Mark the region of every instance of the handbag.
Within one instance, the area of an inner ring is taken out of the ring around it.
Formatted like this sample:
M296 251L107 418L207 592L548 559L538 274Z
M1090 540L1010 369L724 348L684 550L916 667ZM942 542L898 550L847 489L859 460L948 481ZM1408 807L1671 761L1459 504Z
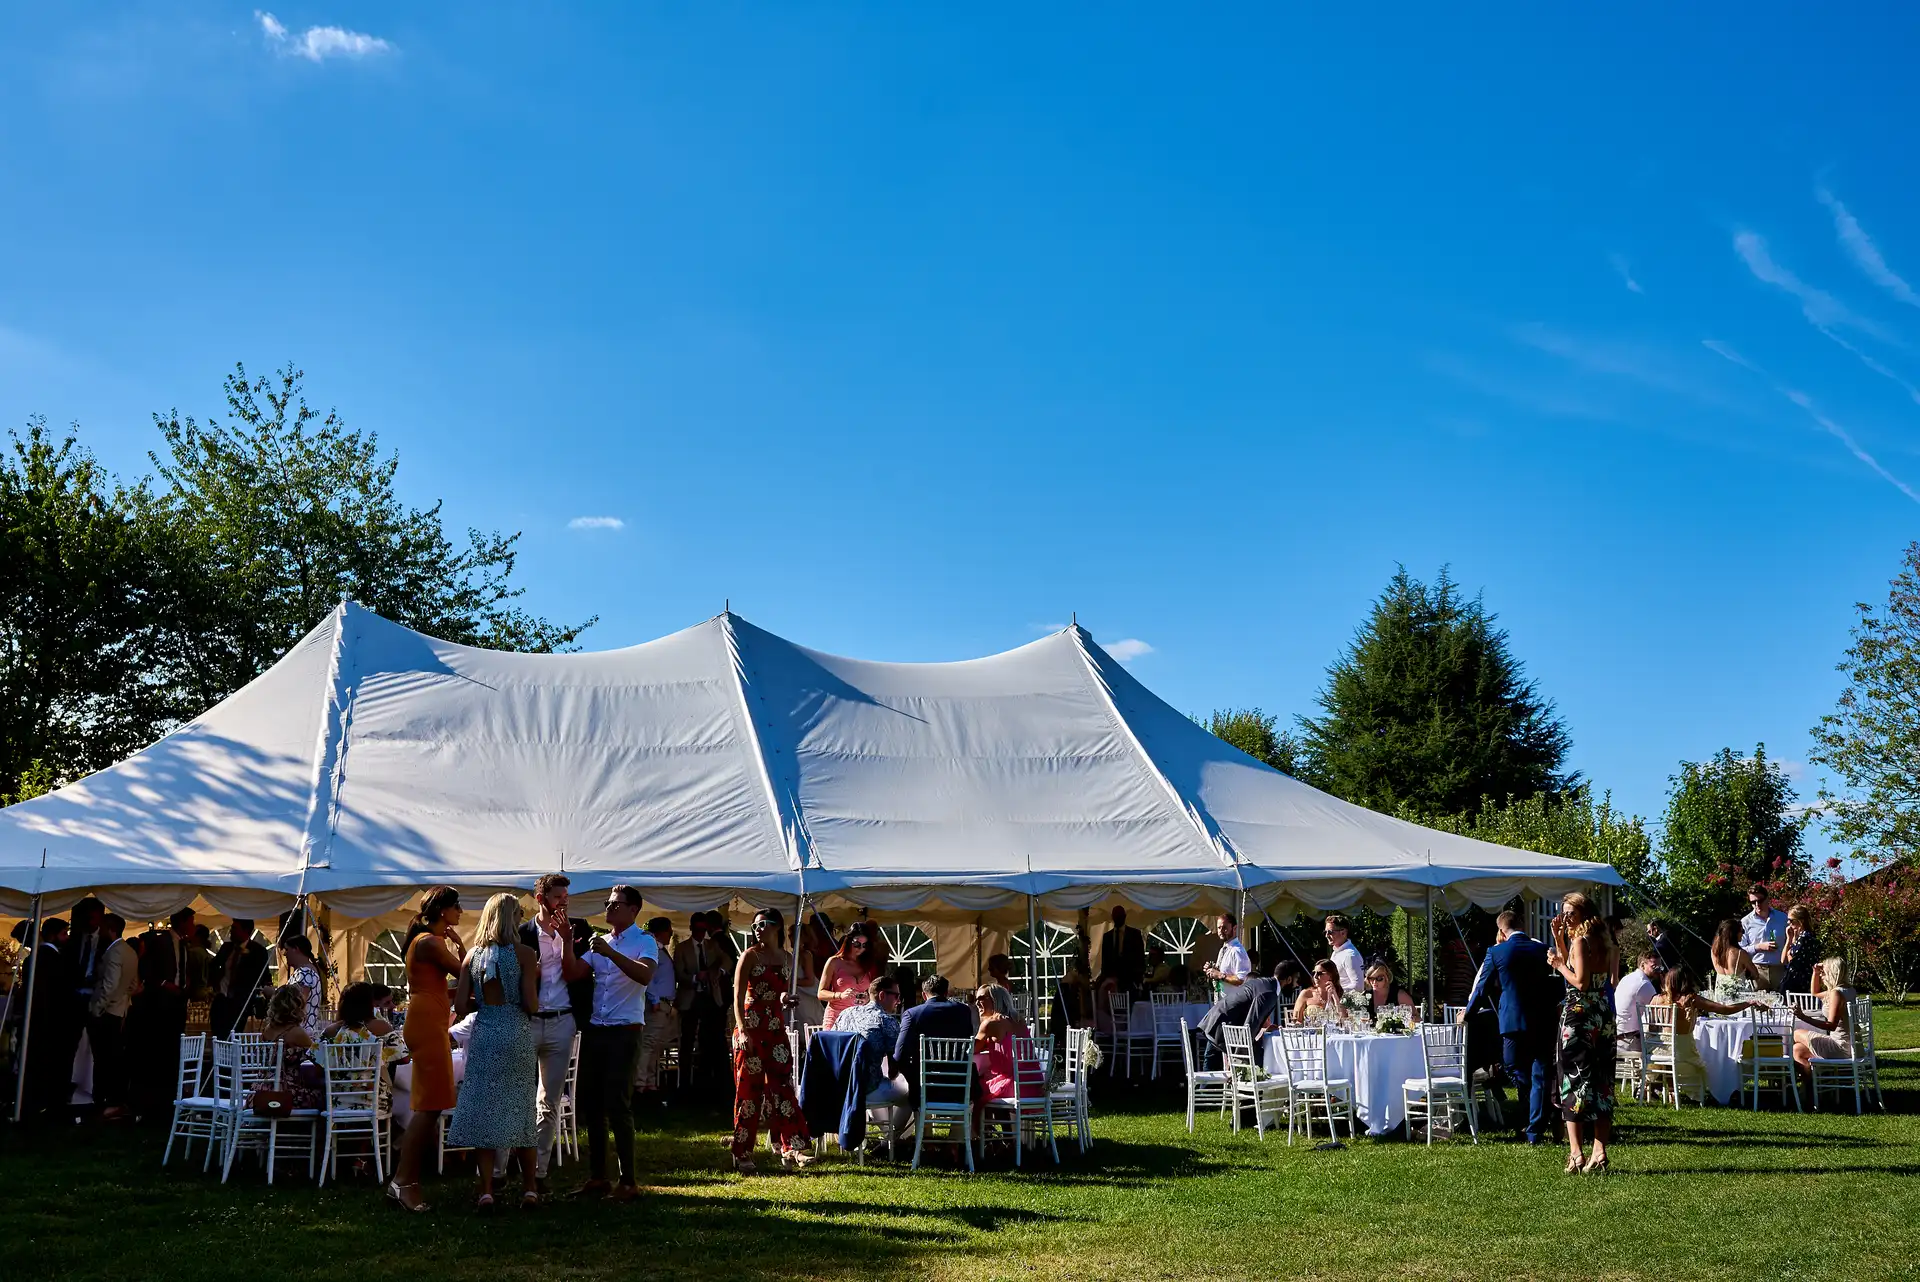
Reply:
M254 1116L265 1119L282 1119L290 1116L294 1107L294 1099L292 1091L259 1089L249 1097L248 1106Z

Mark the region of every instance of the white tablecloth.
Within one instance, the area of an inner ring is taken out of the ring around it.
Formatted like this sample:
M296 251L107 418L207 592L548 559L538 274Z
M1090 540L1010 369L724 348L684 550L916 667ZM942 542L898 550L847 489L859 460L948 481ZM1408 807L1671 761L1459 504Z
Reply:
M410 1061L398 1066L394 1071L394 1086L392 1110L396 1128L404 1129L411 1117L410 1092L413 1065ZM454 1076L457 1087L464 1077L465 1052L463 1048L455 1047L452 1053Z
M1404 1081L1421 1076L1424 1067L1419 1035L1383 1036L1360 1036L1336 1033L1328 1037L1329 1070L1333 1077L1352 1080L1355 1114L1369 1134L1377 1136L1399 1127L1404 1120ZM1263 1040L1263 1062L1267 1072L1284 1077L1286 1069L1278 1033L1268 1033Z
M1705 1070L1708 1091L1719 1104L1728 1104L1740 1093L1742 1076L1741 1058L1745 1043L1751 1035L1751 1021L1744 1015L1725 1018L1702 1018L1696 1022L1693 1032L1694 1041Z
M1177 1037L1179 1029L1179 1020L1185 1019L1190 1030L1197 1028L1201 1019L1210 1009L1209 1004L1186 1002L1161 1007L1158 1015L1165 1023L1164 1029L1156 1030ZM1154 1028L1155 1010L1151 1002L1134 1002L1130 1016L1131 1027L1137 1035Z

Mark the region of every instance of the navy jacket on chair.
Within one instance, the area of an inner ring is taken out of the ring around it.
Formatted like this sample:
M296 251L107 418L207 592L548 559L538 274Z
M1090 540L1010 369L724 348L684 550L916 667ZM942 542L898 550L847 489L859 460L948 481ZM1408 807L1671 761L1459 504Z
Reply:
M838 1134L843 1149L852 1150L864 1142L866 1125L865 1099L878 1082L878 1075L868 1067L873 1061L861 1053L868 1034L827 1030L815 1033L809 1042L799 1084L798 1101L812 1136Z

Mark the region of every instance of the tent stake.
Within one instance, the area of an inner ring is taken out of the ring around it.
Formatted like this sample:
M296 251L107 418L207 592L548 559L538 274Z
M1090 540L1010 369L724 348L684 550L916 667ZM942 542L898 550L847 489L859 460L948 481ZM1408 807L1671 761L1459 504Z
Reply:
M30 1047L30 1035L35 1006L34 997L40 966L41 939L43 922L41 894L36 893L32 899L32 915L31 952L27 960L26 985L26 1004L22 1021L20 1045L15 1060L17 1080L12 1119L16 1124L22 1120L27 1079L27 1059Z

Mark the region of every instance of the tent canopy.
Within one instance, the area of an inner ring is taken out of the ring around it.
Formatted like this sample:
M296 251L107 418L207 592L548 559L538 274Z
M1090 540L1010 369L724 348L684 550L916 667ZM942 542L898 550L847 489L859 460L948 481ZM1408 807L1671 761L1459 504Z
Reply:
M1000 655L957 663L882 664L810 652L728 613L654 642L596 654L524 655L449 644L345 603L257 680L141 753L54 793L0 811L0 890L18 896L117 887L156 899L192 887L254 915L304 890L357 917L385 910L421 884L525 888L542 872L563 868L579 890L631 881L667 903L732 891L752 898L830 892L881 909L994 907L1028 893L1071 908L1115 894L1161 909L1248 890L1262 904L1420 903L1431 890L1450 907L1620 882L1609 866L1546 856L1422 828L1339 801L1244 755L1156 698L1076 626Z

